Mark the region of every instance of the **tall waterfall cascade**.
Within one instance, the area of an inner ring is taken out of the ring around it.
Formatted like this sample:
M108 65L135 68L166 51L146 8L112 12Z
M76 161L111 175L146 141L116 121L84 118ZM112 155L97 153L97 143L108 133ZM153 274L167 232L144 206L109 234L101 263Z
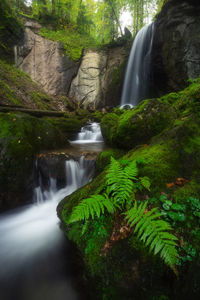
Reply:
M147 25L140 30L137 34L134 40L130 54L127 66L123 88L121 102L122 107L125 105L136 106L140 101L148 96L149 84L150 77L151 59L153 42L154 30L154 23L150 23L152 24Z

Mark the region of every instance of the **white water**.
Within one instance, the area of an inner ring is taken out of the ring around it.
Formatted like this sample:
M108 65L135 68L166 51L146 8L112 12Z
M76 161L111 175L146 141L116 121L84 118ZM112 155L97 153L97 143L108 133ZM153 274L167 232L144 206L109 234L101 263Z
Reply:
M79 132L75 141L71 141L72 144L92 143L96 143L103 142L103 138L101 132L100 126L99 123L94 123L96 122L89 124L86 126L81 128L81 132L80 133Z
M126 71L121 101L121 105L130 104L133 106L135 106L143 99L148 96L148 91L150 71L151 59L153 41L154 23L147 25L140 30L137 34L134 40L130 54Z
M66 161L66 187L60 190L56 189L56 179L50 177L50 185L48 190L43 190L41 177L39 181L41 186L36 187L34 191L34 204L0 215L0 295L0 299L5 300L17 299L24 300L66 300L83 299L83 296L80 297L77 291L74 287L71 273L73 273L73 266L69 260L65 257L68 252L66 242L58 225L58 219L56 215L56 207L59 201L83 185L90 181L93 175L93 165L92 161L88 161L81 157L79 161L70 160Z

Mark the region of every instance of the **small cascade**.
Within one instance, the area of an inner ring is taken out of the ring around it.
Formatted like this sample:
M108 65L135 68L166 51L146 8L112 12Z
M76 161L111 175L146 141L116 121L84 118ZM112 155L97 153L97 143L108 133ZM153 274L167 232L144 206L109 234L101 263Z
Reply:
M40 300L44 299L53 300L57 299L61 300L70 299L79 300L84 298L76 284L77 278L74 272L75 270L70 252L70 247L58 225L59 222L56 213L56 208L59 201L90 181L93 177L95 161L92 157L84 156L81 154L78 158L65 160L62 155L57 172L52 172L52 167L51 163L43 164L38 160L35 165L36 175L33 203L5 213L0 215L0 283L1 299L5 300L16 299L25 300L29 299L36 300ZM101 138L99 125L95 123L87 126L87 128L81 131L87 134L81 136L85 142L88 138L87 131L91 133L90 138L99 142ZM77 146L81 148L83 144Z
M57 182L56 178L49 177L49 183L48 188L44 188L42 177L40 172L38 169L38 186L34 190L34 203L40 204L46 201L53 201L57 203L65 197L73 192L77 189L89 182L92 178L94 171L94 160L86 160L84 156L80 156L79 160L69 159L71 160L66 160L65 165L66 181L66 185L64 188L60 189L57 188Z
M93 122L81 128L81 131L78 135L76 140L71 142L72 144L75 143L92 143L103 142L103 138L101 133L100 124L98 123Z
M151 62L151 58L153 41L154 29L154 23L147 25L140 30L137 34L134 40L130 54L126 71L121 101L121 106L130 105L135 106L143 99L148 98L149 86L150 72Z

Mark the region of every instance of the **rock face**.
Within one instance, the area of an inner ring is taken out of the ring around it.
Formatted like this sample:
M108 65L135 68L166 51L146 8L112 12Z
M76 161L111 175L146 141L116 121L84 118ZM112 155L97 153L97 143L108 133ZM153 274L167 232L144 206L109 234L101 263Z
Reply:
M85 52L83 56L81 64L77 75L72 82L69 94L70 97L75 98L79 101L81 106L85 108L89 108L93 109L100 108L104 106L114 106L120 103L121 92L122 88L122 79L124 72L125 67L124 67L127 56L127 50L123 47L118 47L103 51L94 51L90 50Z
M200 11L200 3L187 0L182 1L174 0L168 2L163 8L160 14L159 14L155 23L155 35L152 67L153 71L153 94L155 97L155 90L157 91L157 95L162 95L167 92L180 90L185 87L189 78L193 79L200 76L200 17L199 19Z
M36 33L40 29L40 25L36 21L30 20L25 20L25 28L24 39L21 46L15 47L15 57L16 65L22 70L29 74L34 81L40 84L43 88L48 94L53 96L60 95L66 95L69 89L72 78L76 75L78 68L78 63L70 61L64 53L64 50L61 44L56 42L45 39Z
M100 78L105 71L107 59L106 53L93 51L89 51L84 54L78 73L76 77L73 81L71 85L69 96L77 99L84 107L88 107L95 108L100 103L102 96L101 86L101 82Z

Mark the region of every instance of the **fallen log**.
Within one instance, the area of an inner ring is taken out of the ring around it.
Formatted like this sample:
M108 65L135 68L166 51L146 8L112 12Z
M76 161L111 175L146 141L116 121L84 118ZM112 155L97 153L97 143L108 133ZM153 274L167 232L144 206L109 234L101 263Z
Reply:
M6 113L11 112L19 112L26 113L32 115L36 117L42 117L46 116L53 117L64 117L66 112L62 111L53 111L43 110L31 109L19 107L9 106L4 106L0 105L0 112Z

